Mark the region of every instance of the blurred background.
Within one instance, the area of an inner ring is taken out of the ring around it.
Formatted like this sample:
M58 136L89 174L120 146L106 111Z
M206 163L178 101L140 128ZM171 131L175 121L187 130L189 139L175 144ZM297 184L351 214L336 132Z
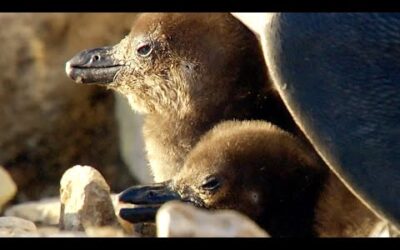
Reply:
M78 52L85 49L115 44L129 33L130 27L138 14L92 13L17 13L1 13L0 18L0 164L5 168L17 184L18 190L14 203L58 195L60 178L65 170L75 165L89 165L98 169L110 185L113 192L119 192L131 185L139 183L148 183L151 179L146 165L143 141L141 137L141 117L131 111L125 99L112 91L95 86L77 85L65 75L65 62Z

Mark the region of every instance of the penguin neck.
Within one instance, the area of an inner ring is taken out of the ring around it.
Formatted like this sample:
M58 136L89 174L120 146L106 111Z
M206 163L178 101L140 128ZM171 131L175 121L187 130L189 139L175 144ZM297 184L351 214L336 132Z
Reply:
M216 107L205 107L201 110L197 110L183 117L179 117L173 114L166 114L152 113L145 116L143 130L148 157L151 169L153 173L154 180L158 182L167 180L173 177L179 170L182 166L186 156L199 140L201 136L211 129L217 124L225 120L242 120L254 118L259 112L250 100L232 101L223 103Z

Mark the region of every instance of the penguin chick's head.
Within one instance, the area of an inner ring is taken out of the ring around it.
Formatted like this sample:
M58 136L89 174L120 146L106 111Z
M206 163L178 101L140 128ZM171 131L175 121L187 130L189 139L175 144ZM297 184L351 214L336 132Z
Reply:
M120 201L138 204L155 204L173 199L178 199L192 203L197 206L209 209L232 209L242 212L257 222L273 234L289 234L297 229L306 233L305 225L310 226L313 214L314 203L323 170L318 157L295 138L272 124L260 121L228 121L218 125L205 135L189 154L182 169L171 181L161 184L156 184L153 189L149 186L129 189L120 196Z
M313 183L314 174L319 172L319 166L314 155L308 153L300 142L289 134L269 123L258 121L245 121L239 122L233 121L222 123L209 132L188 155L183 168L173 180L173 186L184 200L188 199L204 207L214 209L234 209L242 212L255 219L259 218L263 213L270 213L279 212L279 207L296 202Z
M132 28L130 34L115 46L88 50L81 52L67 62L66 69L67 75L79 83L95 83L105 85L125 95L134 109L141 112L148 113L154 112L171 114L171 110L181 117L197 109L221 106L231 98L235 98L234 93L239 96L247 92L247 83L236 84L239 76L246 67L242 67L244 61L263 69L262 62L257 60L254 55L259 54L260 50L257 40L251 32L242 24L229 14L217 13L146 13L139 16ZM249 84L254 84L254 79L248 79ZM253 75L262 75L262 73L253 72Z

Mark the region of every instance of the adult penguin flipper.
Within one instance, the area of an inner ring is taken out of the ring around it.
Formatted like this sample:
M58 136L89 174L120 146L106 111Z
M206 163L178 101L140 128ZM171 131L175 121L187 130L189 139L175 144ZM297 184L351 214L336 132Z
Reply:
M285 103L298 124L325 161L358 196L380 215L385 217L400 227L400 41L400 13L320 13L242 14L236 13L235 16L257 33L262 43L265 58L273 81Z

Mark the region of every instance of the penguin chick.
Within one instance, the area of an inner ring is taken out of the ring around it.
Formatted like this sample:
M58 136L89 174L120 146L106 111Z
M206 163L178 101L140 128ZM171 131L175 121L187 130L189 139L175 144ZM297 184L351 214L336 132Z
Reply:
M222 121L235 119L242 120L258 119L267 120L295 134L300 133L281 99L269 80L261 50L256 37L239 21L227 13L144 13L136 20L129 35L118 44L114 46L83 51L71 59L66 66L67 74L78 83L94 83L105 86L125 95L133 109L146 115L143 129L147 155L155 182L165 181L172 178L180 169L186 156L204 133Z
M321 161L314 152L293 136L270 123L259 121L228 121L218 125L205 135L189 154L181 171L169 181L148 186L138 186L125 190L120 197L121 202L138 204L138 208L121 210L120 216L132 222L138 222L144 219L154 219L157 206L166 201L177 199L192 203L197 206L209 209L233 209L243 213L255 221L273 237L288 237L339 236L349 237L354 236L368 236L379 220L376 216L363 205Z

